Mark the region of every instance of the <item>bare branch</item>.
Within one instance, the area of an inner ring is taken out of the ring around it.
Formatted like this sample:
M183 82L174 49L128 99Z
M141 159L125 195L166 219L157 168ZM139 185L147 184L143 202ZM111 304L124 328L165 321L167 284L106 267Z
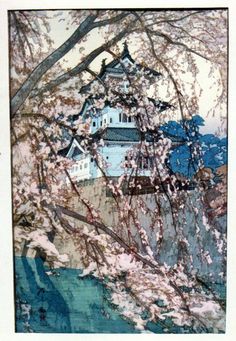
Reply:
M96 22L93 24L97 27L106 26L106 25L116 23L116 22L121 20L125 18L126 17L132 13L130 13L125 11L125 12L122 13L116 16L109 19L101 20L97 22Z
M166 19L158 21L152 24L151 26L160 24L164 23L168 23L177 22L181 21L191 16L193 16L200 13L204 13L208 11L204 9L200 10L197 11L193 12L192 12L179 18L173 19Z
M206 44L206 42L199 38L193 35L192 35L186 30L182 27L178 26L168 22L168 24L172 27L177 29L183 32L192 39L195 40L196 40L202 43L202 44ZM184 36L183 37L184 39Z
M90 15L83 21L72 35L57 49L46 58L34 69L26 80L17 92L13 97L11 101L11 114L13 118L15 114L18 109L19 109L42 76L60 59L75 46L75 44L83 38L86 34L92 30L97 27L103 26L114 23L120 20L129 15L129 13L125 12L117 16L109 19L96 22L95 21L98 15Z
M75 67L69 71L60 76L46 84L45 86L38 90L33 90L33 91L30 97L40 96L44 93L51 90L57 86L67 81L73 77L84 71L88 71L87 69L88 67L95 58L115 44L128 34L129 30L127 29L134 24L137 20L133 20L128 26L117 35L106 43L105 43L96 49L91 52L82 62Z
M13 97L11 101L11 114L13 118L17 111L21 106L24 102L36 84L44 74L48 70L60 59L69 51L73 48L75 44L87 34L94 26L92 25L97 16L94 15L89 15L80 25L72 35L70 38L57 49L41 62L32 72L17 92Z
M191 53L195 54L208 61L210 59L205 56L189 47L185 44L181 42L179 42L172 40L172 38L166 34L159 31L155 31L148 29L147 28L147 32L148 32L153 35L158 36L163 38L170 44L183 47L185 50Z
M41 119L50 124L55 124L59 126L67 129L73 132L74 132L77 130L66 124L65 123L58 121L54 119L52 119L43 114L39 113L21 113L20 117L23 118L23 117L32 118L36 120ZM18 117L18 115L15 116Z

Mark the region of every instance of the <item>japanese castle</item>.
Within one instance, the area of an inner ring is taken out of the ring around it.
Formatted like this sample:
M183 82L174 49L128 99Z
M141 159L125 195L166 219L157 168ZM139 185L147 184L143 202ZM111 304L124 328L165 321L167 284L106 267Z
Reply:
M140 69L152 84L157 81L161 74L149 68L136 63L131 56L126 43L124 43L124 48L120 56L106 65L103 59L100 73L96 78L103 84L110 87L114 84L119 83L120 87L119 96L114 96L113 100L104 100L102 108L97 108L93 105L95 100L101 98L101 94L94 92L93 88L94 80L80 89L80 93L88 95L79 114L74 116L72 120L76 120L80 117L84 122L90 118L89 136L91 142L98 142L97 150L99 155L100 167L98 160L88 148L85 148L82 136L74 136L68 146L59 152L60 155L75 160L74 164L70 170L71 176L75 177L77 181L100 178L105 175L108 177L118 177L125 173L130 174L132 166L132 157L130 157L130 153L140 142L143 135L137 127L135 116L128 115L123 111L124 105L134 107L137 102L134 95L128 92L128 81L124 79L128 76L131 80ZM144 157L139 160L137 176L145 177L149 175L150 160ZM159 113L171 106L166 102L149 98ZM152 135L145 132L145 141L152 141ZM99 143L102 139L103 143Z

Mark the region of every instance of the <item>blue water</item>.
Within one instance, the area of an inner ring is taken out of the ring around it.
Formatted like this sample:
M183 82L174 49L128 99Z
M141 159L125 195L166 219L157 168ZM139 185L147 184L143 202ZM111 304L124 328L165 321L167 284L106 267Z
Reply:
M77 269L57 269L55 274L48 276L46 273L49 269L45 267L43 261L39 258L34 259L25 257L15 257L15 291L16 313L16 332L55 333L140 333L134 327L132 323L122 318L115 305L111 304L109 300L110 294L108 289L98 280L91 276L79 277L81 271ZM200 333L213 332L209 330L197 330L176 326L170 318L155 323L149 322L145 328L154 333ZM225 287L221 285L219 288L214 288L223 301L225 300ZM155 304L159 305L160 301Z
M42 261L40 258L33 259L24 257L15 257L16 315L16 332L67 333L137 333L133 325L121 317L116 309L108 301L109 292L99 281L92 277L81 278L78 276L82 271L75 269L57 269L56 274L48 276ZM29 315L24 314L23 305L31 305Z

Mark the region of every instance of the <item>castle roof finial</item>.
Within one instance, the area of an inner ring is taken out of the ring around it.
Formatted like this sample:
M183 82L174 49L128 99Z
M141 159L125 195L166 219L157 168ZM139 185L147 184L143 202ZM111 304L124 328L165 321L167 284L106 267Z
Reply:
M103 60L102 58L101 69L102 70L104 70L106 67L106 59L108 58L104 58Z
M124 46L122 54L123 56L127 54L129 54L128 46L127 41L124 41L123 46Z

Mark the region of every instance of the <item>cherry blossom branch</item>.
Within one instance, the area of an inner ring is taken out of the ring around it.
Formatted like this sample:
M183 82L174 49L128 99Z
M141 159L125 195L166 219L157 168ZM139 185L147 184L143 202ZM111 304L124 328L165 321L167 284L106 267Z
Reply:
M63 214L87 224L101 230L107 234L121 246L124 248L127 253L132 255L139 261L153 269L155 273L163 277L166 277L166 274L159 269L157 264L156 264L144 257L127 244L125 241L110 228L106 226L106 225L95 220L92 222L82 215L67 208L60 205L52 205L45 202L41 202L42 205L52 210L55 214L59 215ZM207 328L205 322L200 319L196 314L191 311L184 295L180 288L172 280L168 280L169 285L172 287L181 298L184 304L186 310L189 316L192 316L206 328ZM79 232L77 229L70 226L69 228L71 232L75 234ZM68 224L67 227L68 229Z
M71 217L82 222L95 227L101 230L111 237L117 242L129 253L133 254L137 260L141 261L152 268L155 269L156 273L164 277L164 273L160 270L159 270L155 264L135 251L117 234L110 228L108 227L104 224L95 220L91 221L87 219L88 218L84 216L77 212L71 210L67 208L60 205L55 205L55 206L42 202L41 204L49 208L53 211L58 214L58 211L63 214L67 216ZM72 233L76 233L76 229L71 226L70 230Z

